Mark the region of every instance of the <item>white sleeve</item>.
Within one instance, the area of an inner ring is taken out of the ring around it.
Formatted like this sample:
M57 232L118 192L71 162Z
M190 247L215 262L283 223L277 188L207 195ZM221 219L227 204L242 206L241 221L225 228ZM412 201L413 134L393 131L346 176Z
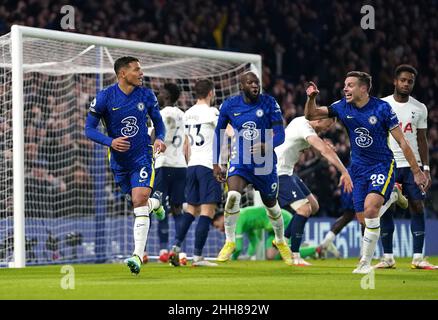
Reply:
M299 130L300 134L301 135L303 139L307 140L308 137L313 135L317 135L317 134L313 128L309 123L310 122L305 122L300 128Z
M418 129L427 129L427 124L428 112L427 108L423 103L422 106L422 111L420 114L420 116L418 122Z

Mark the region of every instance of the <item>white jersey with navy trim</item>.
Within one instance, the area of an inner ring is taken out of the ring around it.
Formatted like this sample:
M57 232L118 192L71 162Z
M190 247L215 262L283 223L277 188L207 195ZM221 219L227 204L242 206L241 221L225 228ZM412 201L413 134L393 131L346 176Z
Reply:
M410 96L408 101L405 103L396 102L392 94L382 99L390 104L393 110L397 115L400 127L405 137L412 149L417 161L421 165L421 161L417 139L417 129L427 129L427 123L428 111L425 105L414 98ZM399 168L406 167L410 167L400 147L395 139L390 134L390 147L393 152L397 167Z

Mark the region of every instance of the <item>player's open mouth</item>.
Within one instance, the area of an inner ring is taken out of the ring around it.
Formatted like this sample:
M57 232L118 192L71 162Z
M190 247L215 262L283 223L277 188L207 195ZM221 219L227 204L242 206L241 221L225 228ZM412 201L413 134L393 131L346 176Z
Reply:
M352 94L345 94L345 96L347 99L351 99L352 98Z

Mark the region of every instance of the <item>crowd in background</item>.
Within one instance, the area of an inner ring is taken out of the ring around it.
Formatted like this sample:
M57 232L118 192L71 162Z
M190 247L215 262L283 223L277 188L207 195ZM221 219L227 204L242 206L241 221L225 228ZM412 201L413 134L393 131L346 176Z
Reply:
M263 89L277 99L282 109L286 123L303 114L304 104L306 100L305 83L310 80L315 81L321 90L319 103L326 105L342 97L343 79L348 70L360 70L369 72L373 77L372 95L381 97L391 94L393 90L392 80L394 67L402 63L413 64L420 72L412 95L427 105L429 111L428 134L433 185L427 201L428 207L428 216L435 216L438 209L437 197L438 189L438 65L437 57L438 47L438 23L437 0L420 0L406 3L393 0L368 1L375 9L375 30L365 30L361 29L361 3L352 1L306 0L295 1L287 0L189 0L185 1L169 0L134 0L117 3L112 0L95 1L77 0L60 1L48 0L5 0L0 3L0 35L9 32L11 24L16 24L60 30L60 9L63 4L75 7L75 32L110 37L202 48L226 50L261 54L263 58ZM320 200L320 215L336 216L338 205L337 173L335 169L310 150L302 156L297 171ZM54 113L44 120L44 129L37 120L42 107L54 102L48 96L46 101L36 108L34 122L27 130L35 130L28 135L37 138L41 133L52 151L66 146L61 142L59 148L50 136L51 126L83 125L83 120L78 113L56 119L56 112L62 112L62 106L54 107ZM341 159L347 162L349 155L348 138L340 124L327 135L336 147ZM88 183L82 167L72 162L74 169L67 176L82 183ZM57 189L66 187L57 178L56 170L51 170ZM37 149L38 141L28 141L29 150ZM69 137L65 134L66 143L70 146ZM47 166L40 162L36 167Z

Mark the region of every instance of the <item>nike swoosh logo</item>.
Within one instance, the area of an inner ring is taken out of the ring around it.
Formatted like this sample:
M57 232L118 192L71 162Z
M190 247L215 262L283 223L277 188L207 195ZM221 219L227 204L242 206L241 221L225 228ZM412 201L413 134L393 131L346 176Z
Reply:
M143 180L139 180L140 183L142 183L148 180L144 179Z
M353 119L355 117L351 116L348 116L347 114L347 119Z
M115 111L121 108L122 107L117 107L119 108L112 108L113 111Z
M242 113L235 113L232 115L237 116L238 116Z

